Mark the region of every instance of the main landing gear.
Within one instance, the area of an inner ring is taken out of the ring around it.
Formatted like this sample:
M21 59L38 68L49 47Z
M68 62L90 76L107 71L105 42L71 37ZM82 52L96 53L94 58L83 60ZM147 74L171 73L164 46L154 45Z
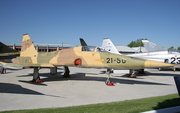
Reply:
M32 82L35 83L42 83L42 80L40 79L39 72L40 68L38 67L34 67L33 79ZM68 78L72 77L68 74L70 73L68 66L64 66L64 73L63 77ZM54 75L57 74L57 67L52 67L54 68L50 68L50 73Z
M42 79L41 81L38 71L39 73L39 68L38 67L34 67L33 79L32 82L35 83L42 83Z
M72 77L68 74L70 73L68 66L64 66L64 73L63 77L66 78L70 78Z
M130 69L129 72L129 73L128 77L135 78L137 78L137 75L135 74L135 70L132 70L134 69ZM138 74L146 74L144 71L144 69L140 69L140 70L136 70L137 71L138 71Z
M0 67L0 74L5 74L6 73L6 69L2 67Z
M106 85L109 86L115 86L113 82L110 81L110 76L111 76L110 72L111 74L111 69L108 68L107 71L108 78L107 79L105 82Z
M130 68L128 77L135 78L137 78L137 75L135 75L135 71L131 69Z

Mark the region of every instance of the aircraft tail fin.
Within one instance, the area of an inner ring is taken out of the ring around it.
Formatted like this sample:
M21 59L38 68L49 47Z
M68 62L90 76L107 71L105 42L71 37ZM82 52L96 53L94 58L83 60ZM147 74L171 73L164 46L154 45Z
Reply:
M86 42L81 38L80 39L81 46L87 46Z
M32 57L36 56L38 52L36 50L33 44L33 43L30 38L28 34L24 34L23 37L22 42L22 46L21 50L20 57Z
M142 40L142 42L144 45L145 49L149 52L160 51L164 51L168 49L165 49L165 48L154 43L149 41L150 40Z
M118 54L120 54L114 45L109 38L104 38L103 40L102 47L107 51L111 53Z

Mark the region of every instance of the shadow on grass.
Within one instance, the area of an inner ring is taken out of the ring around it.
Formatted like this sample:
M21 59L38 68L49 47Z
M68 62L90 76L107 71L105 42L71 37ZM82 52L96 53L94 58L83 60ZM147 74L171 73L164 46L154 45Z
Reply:
M171 107L180 106L180 98L175 98L173 99L165 100L165 101L158 103L158 105L152 109L158 110L159 109L167 108Z

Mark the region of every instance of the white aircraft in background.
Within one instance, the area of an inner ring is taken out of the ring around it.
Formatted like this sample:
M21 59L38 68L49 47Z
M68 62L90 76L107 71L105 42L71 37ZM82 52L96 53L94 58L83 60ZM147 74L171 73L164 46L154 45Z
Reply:
M147 40L142 40L143 43L145 47L145 49L149 52L145 53L144 53L147 58L151 58L155 60L156 61L164 62L167 63L176 64L180 64L180 51L176 50L169 50L162 47L154 43Z
M175 64L180 64L180 52L176 51L174 51L168 50L154 43L147 40L142 40L143 43L145 47L148 52L140 53L130 54L126 54L126 56L129 56L141 58L155 61L168 63ZM120 54L114 45L109 38L105 38L103 39L102 48L103 48L107 51L112 52L110 53ZM176 68L179 67L179 66L175 67L174 68L174 72ZM133 74L130 75L133 76ZM132 71L131 69L130 71Z

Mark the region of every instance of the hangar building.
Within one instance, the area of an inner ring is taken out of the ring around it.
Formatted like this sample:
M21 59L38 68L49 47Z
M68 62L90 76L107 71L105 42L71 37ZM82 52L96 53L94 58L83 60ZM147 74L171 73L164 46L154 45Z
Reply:
M42 44L34 43L35 49L39 52L49 52L58 50L70 48L75 47L73 45L67 44ZM19 43L3 43L13 49L18 50L16 51L21 51L21 44Z
M73 45L67 44L42 44L34 43L35 49L39 52L49 52L59 50L70 48L74 47ZM146 52L146 49L143 47L139 48L141 47L137 47L131 48L127 46L115 46L120 53L122 54L126 54L139 53L140 51L142 52ZM21 51L21 43L3 43L13 49L18 50L16 51Z
M119 53L124 54L129 54L142 52L146 52L146 49L143 47L135 47L131 48L127 46L115 46L119 52Z

